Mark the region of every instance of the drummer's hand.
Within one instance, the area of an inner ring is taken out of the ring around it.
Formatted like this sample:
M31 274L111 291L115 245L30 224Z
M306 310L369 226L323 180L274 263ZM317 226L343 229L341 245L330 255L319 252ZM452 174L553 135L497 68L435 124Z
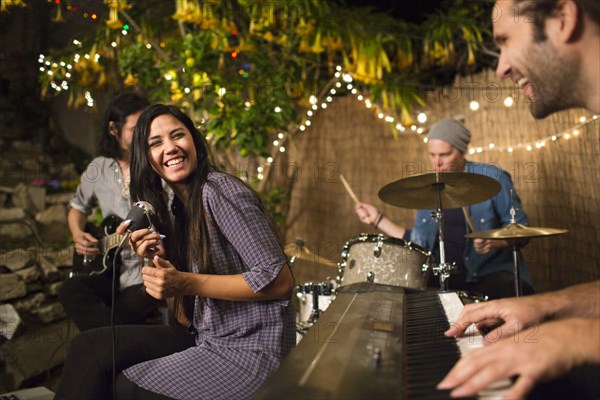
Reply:
M366 224L374 224L377 217L380 211L374 206L370 204L366 203L357 203L355 207L355 211L357 215L362 222Z
M460 337L471 324L476 324L478 329L485 329L495 328L486 334L486 342L493 342L498 340L505 336L512 334L540 323L549 317L545 307L547 302L543 295L535 295L516 298L510 298L466 305L461 312L457 320L445 333L446 336Z
M518 378L503 398L523 398L539 382L545 381L561 375L575 367L587 363L600 363L600 343L598 339L600 332L600 319L584 319L580 318L550 322L535 326L517 335L507 335L496 343L473 351L463 356L436 388L445 390L452 389L451 397L470 397L495 382L515 376Z
M504 248L508 246L508 242L504 240L496 240L478 239L474 239L474 248L477 253L482 254L489 254L492 250Z
M150 228L145 228L137 230L131 233L129 237L129 244L135 253L142 257L149 258L153 258L156 254L160 257L165 257L165 251L163 241L165 236L156 231L152 225ZM125 234L129 225L130 221L123 221L118 227L116 231L121 234Z

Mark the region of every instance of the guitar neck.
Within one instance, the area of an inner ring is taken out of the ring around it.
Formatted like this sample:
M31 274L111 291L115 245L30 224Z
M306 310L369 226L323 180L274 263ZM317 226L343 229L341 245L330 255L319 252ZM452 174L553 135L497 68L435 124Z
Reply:
M119 246L125 235L115 232L116 233L106 235L104 239L104 252L106 252L110 250Z

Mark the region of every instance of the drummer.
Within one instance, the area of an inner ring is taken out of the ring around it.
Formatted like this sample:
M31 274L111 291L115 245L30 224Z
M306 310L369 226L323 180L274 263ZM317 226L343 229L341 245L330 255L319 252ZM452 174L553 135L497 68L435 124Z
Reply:
M508 173L494 165L472 162L465 160L465 153L471 140L471 132L457 119L448 118L440 121L430 129L427 144L429 156L433 169L438 172L459 172L463 171L485 175L498 181L501 186L500 192L493 198L464 208L444 209L443 214L445 253L445 262L456 264L457 270L449 277L448 286L450 290L461 290L488 296L491 299L515 296L514 268L512 249L505 240L465 239L464 235L470 232L470 222L476 232L501 228L511 223L511 190L512 194L512 204L516 210L515 222L528 226L528 220ZM413 230L398 226L372 204L358 202L355 210L361 222L372 225L389 236L400 238L417 244L431 251L435 258L435 262L439 264L439 246L437 221L431 218L431 210L418 210ZM532 294L533 290L528 272L523 260L520 259L522 294ZM439 281L432 274L428 286L440 288Z

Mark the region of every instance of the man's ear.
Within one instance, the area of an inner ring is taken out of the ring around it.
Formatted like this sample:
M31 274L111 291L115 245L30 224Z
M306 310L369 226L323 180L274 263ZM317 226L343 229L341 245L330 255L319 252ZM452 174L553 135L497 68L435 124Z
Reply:
M577 5L574 0L562 0L558 2L557 7L553 16L549 18L550 23L548 28L550 36L561 43L567 43L575 40L578 34L578 31L582 22L582 15Z
M118 137L119 131L117 124L113 121L109 121L108 128L109 133L112 135L116 137Z

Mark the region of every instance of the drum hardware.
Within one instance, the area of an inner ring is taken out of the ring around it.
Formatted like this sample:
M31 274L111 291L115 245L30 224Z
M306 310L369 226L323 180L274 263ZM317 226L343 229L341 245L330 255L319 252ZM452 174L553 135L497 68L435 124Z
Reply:
M325 311L333 299L334 291L333 285L329 282L314 283L310 282L298 286L298 296L300 300L300 321L310 326L317 321L321 313ZM308 303L309 298L310 300L310 314L306 315L307 313L305 307Z
M367 274L367 280L369 283L373 283L374 282L375 276L374 272L370 271Z
M513 192L511 189L511 207L510 211L511 217L511 222L502 228L493 230L474 232L464 236L468 238L473 238L495 240L506 240L512 247L514 269L515 291L515 295L518 297L522 295L521 281L520 276L520 253L524 243L524 239L527 239L564 234L569 230L552 228L534 227L528 227L516 222L516 211L513 200Z
M464 172L437 172L418 175L393 182L383 187L379 192L380 199L389 204L404 208L427 209L435 209L430 216L436 221L438 226L438 236L440 259L440 263L432 266L432 273L439 277L440 287L443 291L448 291L448 279L457 267L452 263L447 263L445 259L444 229L443 208L457 208L482 202L496 195L500 190L500 184L492 178L479 174Z
M374 250L374 255L377 259L378 258L380 257L383 245L383 242L382 237L380 237Z

